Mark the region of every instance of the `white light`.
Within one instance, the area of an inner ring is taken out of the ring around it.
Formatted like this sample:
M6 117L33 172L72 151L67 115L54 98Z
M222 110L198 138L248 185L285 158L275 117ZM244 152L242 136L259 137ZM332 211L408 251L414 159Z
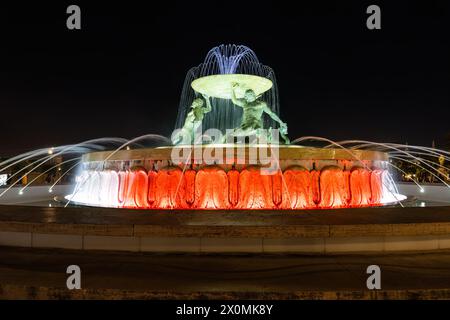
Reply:
M422 188L420 188L420 192L423 193L426 191Z
M52 147L48 149L48 154L50 155L54 154L53 153L54 148Z
M54 192L53 191L50 187L49 192L50 193Z
M21 195L23 195L23 190L20 190L18 194Z
M52 207L52 204L50 203L47 205L50 207Z
M7 181L7 174L0 174L0 186L2 186L6 185Z
M426 206L425 202L421 202L420 205L420 207L425 207Z

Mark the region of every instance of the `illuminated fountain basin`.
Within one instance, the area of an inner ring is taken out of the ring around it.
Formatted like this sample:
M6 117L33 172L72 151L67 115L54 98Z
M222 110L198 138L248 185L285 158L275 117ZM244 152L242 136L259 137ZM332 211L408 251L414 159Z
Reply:
M293 146L236 146L226 149L221 147L204 145L195 150L188 146L183 146L185 152L187 147L189 156L185 161L177 163L173 162L173 153L180 151L173 147L166 147L120 151L115 153L109 152L95 152L84 155L82 169L77 179L77 184L72 194L65 197L72 202L92 206L145 209L292 209L334 208L376 206L405 200L405 196L399 195L387 169L389 159L386 153L363 150L328 149ZM269 175L265 166L256 164L249 160L251 155L274 155L275 151L279 169ZM216 152L221 150L216 158L216 164L207 163L202 160L202 155Z

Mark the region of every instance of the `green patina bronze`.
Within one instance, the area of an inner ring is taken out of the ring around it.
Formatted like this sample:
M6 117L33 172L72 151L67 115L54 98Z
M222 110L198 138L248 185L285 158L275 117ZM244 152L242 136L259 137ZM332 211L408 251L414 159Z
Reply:
M263 115L266 114L279 124L279 133L285 144L289 144L290 142L287 136L288 130L287 124L282 121L268 106L260 97L263 93L271 89L273 84L270 80L259 76L240 74L226 74L203 77L195 80L191 83L191 87L198 93L202 94L204 100L200 98L195 99L191 106L191 110L187 115L183 127L172 139L174 145L190 143L194 143L194 136L196 132L200 131L204 115L212 110L209 97L225 99L229 99L233 102L234 106L242 108L243 112L240 126L236 128L228 128L233 131L222 138L222 142L226 142L231 137L243 137L254 136L258 139L263 138L268 142L272 142L272 134L270 128L268 136L263 136L267 132L264 127ZM186 141L186 137L190 137L190 141Z
M286 144L289 144L290 142L287 136L287 125L273 112L268 108L267 103L257 98L259 98L252 89L248 89L236 82L232 84L232 97L231 99L235 105L243 109L243 114L241 124L239 128L235 128L231 135L236 137L257 135L255 136L260 138L262 134L263 124L262 116L265 113L280 125L280 134ZM238 98L239 93L243 94L243 98ZM270 140L270 132L269 134L268 140Z
M204 100L201 98L196 98L193 102L191 106L191 111L187 114L185 122L183 128L172 138L172 142L175 146L181 143L193 143L195 133L201 129L202 122L205 114L211 111L212 108L210 103L209 96L203 95ZM183 137L190 137L190 141L183 141ZM206 108L205 105L204 99L206 102Z

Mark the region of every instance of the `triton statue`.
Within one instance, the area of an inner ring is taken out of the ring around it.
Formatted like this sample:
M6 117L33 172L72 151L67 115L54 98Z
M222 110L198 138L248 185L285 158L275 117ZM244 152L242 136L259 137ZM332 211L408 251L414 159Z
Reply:
M235 137L242 136L248 136L255 135L259 137L263 128L263 122L262 117L264 113L268 114L273 120L279 123L280 127L279 132L286 145L290 143L289 139L287 136L287 125L268 107L266 102L258 99L259 98L252 89L247 89L236 82L232 83L232 84L231 101L237 106L243 108L243 113L240 127L235 129L230 135ZM237 94L242 93L243 90L243 98L237 98ZM225 142L227 137L223 138Z
M194 136L195 132L199 132L201 129L203 119L205 114L211 111L212 108L210 103L209 96L203 94L203 97L206 102L206 108L205 103L202 98L196 98L193 102L191 106L191 111L187 114L185 122L183 128L176 133L172 138L173 145L177 145L181 143L186 144L192 144L194 141ZM184 140L189 136L189 142Z

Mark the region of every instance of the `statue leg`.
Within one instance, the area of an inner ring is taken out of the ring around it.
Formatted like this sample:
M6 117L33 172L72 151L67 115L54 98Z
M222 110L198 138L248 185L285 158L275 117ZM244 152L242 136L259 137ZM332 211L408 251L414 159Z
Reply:
M193 132L190 130L186 128L182 128L176 135L172 140L173 145L184 144L192 144L193 140L192 141L193 136Z
M235 137L246 136L248 135L248 131L247 129L239 128L235 128L232 132L227 135L225 135L222 139L222 143L226 143L229 136ZM233 138L233 142L234 144L234 140Z
M267 138L266 136L267 143L271 143L272 141L272 127L269 127L267 134Z
M290 143L290 139L285 135L281 133L280 134L281 136L285 143L285 144L289 145Z
M174 145L178 145L182 140L182 135L179 133L175 135L176 136L172 138L172 144Z

